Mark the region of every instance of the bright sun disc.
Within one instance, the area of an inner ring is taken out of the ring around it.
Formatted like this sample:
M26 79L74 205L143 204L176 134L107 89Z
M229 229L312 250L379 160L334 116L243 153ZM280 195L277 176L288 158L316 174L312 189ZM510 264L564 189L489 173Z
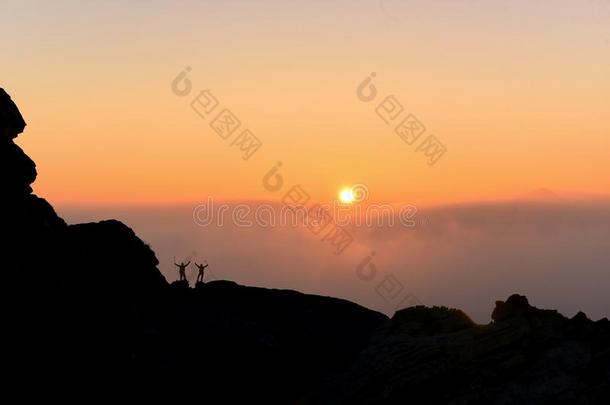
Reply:
M339 193L339 199L342 203L347 204L354 202L355 198L353 192L351 188L343 188Z

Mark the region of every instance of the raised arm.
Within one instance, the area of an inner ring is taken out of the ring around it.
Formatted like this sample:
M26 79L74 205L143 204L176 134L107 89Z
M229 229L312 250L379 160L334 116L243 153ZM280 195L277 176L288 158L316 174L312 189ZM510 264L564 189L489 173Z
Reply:
M191 262L190 260L189 262L185 264L185 267L189 266Z

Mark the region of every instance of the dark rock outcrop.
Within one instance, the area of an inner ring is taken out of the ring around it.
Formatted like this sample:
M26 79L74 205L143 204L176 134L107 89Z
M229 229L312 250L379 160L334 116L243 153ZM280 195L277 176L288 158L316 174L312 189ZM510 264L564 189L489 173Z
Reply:
M568 320L555 311L540 310L529 305L525 296L512 295L506 302L498 301L493 312L495 321L487 325L475 325L461 311L444 308L415 307L400 311L374 335L372 344L359 355L357 360L351 367L327 380L325 388L308 398L307 403L344 404L398 404L406 401L422 404L605 404L610 397L610 326L607 320L593 322L580 315Z
M432 404L607 404L610 397L610 321L592 322L581 312L570 320L554 311L534 309L523 296L513 295L506 302L498 301L489 325L477 325L458 309L417 306L397 312L392 319L345 300L303 294L293 291L245 287L229 281L198 283L192 290L186 281L168 284L158 269L155 254L129 227L115 220L67 226L47 201L31 193L37 167L13 141L26 125L9 96L0 89L0 186L4 194L0 206L3 237L2 281L0 291L4 337L2 357L4 384L22 393L46 385L63 395L84 388L90 388L83 398L130 389L153 396L168 388L176 398L179 392L193 390L202 402L228 403L248 401L272 403L375 404L413 403Z
M345 300L303 294L295 291L245 287L232 282L219 280L199 285L196 289L185 290L185 286L179 283L172 284L174 312L160 334L171 343L161 351L172 349L167 354L169 372L162 380L171 379L177 370L194 370L186 375L186 380L196 385L201 378L208 382L205 388L212 397L222 396L224 403L244 398L256 398L276 403L290 403L322 382L324 377L347 366L368 343L373 331L387 321L387 317ZM190 344L183 344L185 337Z
M3 197L0 201L0 219L2 223L2 274L4 278L0 288L6 344L5 366L17 380L29 381L38 377L43 381L55 378L59 380L108 371L119 374L121 370L128 370L129 357L143 328L149 324L158 325L158 306L168 285L156 266L158 262L153 252L126 226L116 221L104 221L97 224L67 225L47 201L33 194L31 185L36 179L36 165L13 141L27 126L18 109L5 91L0 89L0 185Z
M26 123L14 102L11 99L4 89L0 88L0 139L14 139L24 130Z
M29 195L32 191L30 186L35 180L37 175L35 163L23 152L21 148L10 139L2 138L0 141L0 186L8 198Z

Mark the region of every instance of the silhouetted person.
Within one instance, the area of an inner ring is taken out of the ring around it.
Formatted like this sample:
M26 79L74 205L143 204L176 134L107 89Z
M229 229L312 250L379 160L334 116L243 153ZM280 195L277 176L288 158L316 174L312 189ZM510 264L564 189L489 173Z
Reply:
M195 264L199 271L198 274L197 278L197 282L203 282L204 280L204 274L205 268L207 268L209 266L206 259L205 264L206 265L201 264L197 264L195 261Z
M179 279L180 281L185 280L186 282L186 276L185 271L187 266L191 264L190 260L189 262L185 264L184 262L180 263L181 264L174 263L179 269Z

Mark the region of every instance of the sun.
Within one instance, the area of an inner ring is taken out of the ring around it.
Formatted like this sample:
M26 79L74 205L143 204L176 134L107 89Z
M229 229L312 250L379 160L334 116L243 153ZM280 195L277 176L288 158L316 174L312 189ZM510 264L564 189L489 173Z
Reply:
M339 191L339 201L345 204L350 204L354 202L355 201L355 197L352 188L348 187L344 188Z

